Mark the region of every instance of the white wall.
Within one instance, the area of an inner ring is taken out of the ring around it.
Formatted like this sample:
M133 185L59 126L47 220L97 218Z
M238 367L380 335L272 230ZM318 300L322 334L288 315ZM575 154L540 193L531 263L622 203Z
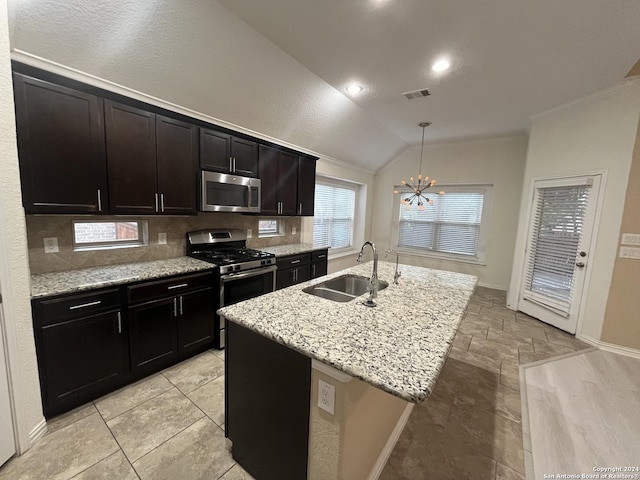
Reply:
M428 258L419 256L401 255L400 262L408 264L471 274L478 276L480 285L506 289L510 278L526 152L527 138L523 136L510 136L452 143L425 145L424 152L423 173L438 180L438 184L492 184L494 188L486 266ZM402 180L418 174L420 145L404 152L378 173L375 178L375 189L373 227L373 237L381 250L390 248L393 216L398 214L393 208L393 190Z
M191 0L187 2L160 0L136 2L125 0L28 0L10 0L12 48L16 50L14 58L54 71L57 63L200 113L215 123L239 129L326 156L375 170L404 148L406 144L342 93L335 89L213 0ZM70 76L69 68L62 68L59 73Z
M9 51L9 42L6 0L0 0L0 220L0 280L2 291L4 316L10 377L14 402L14 420L17 424L19 446L19 450L24 452L28 448L30 436L36 436L44 421L41 404L30 303L30 282L27 255L27 244L24 212L22 206L14 115L13 95Z
M621 85L582 100L535 117L530 134L516 246L516 252L524 252L527 230L526 219L531 206L533 184L534 178L580 174L606 169L606 182L601 188L603 203L599 229L594 233L595 246L591 260L591 276L585 286L586 305L579 315L577 335L599 340L601 332L616 252L627 184L640 111L640 79L624 81ZM509 305L516 306L524 254L515 256L508 300Z
M354 266L356 255L364 241L371 239L373 201L374 175L356 168L347 168L320 158L317 163L317 175L340 179L360 184L360 196L356 199L358 212L356 212L356 224L354 228L353 250L351 254L343 254L337 257L329 251L328 273L331 273ZM303 218L302 227L302 242L313 243L313 218Z

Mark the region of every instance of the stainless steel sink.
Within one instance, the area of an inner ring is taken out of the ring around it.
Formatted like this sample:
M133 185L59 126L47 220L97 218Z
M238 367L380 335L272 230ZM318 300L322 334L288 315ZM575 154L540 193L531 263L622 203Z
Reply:
M303 292L338 302L348 302L368 292L370 278L349 274L328 280L320 284L305 288ZM387 287L388 283L384 281L378 281L378 292Z

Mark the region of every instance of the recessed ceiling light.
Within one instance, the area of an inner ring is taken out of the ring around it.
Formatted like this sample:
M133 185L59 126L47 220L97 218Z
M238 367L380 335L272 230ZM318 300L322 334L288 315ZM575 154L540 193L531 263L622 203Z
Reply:
M447 70L450 66L450 62L446 59L441 59L437 61L432 65L432 70L436 72L441 72Z
M352 95L356 95L360 93L364 90L364 87L358 84L352 83L347 86L346 89L347 92Z

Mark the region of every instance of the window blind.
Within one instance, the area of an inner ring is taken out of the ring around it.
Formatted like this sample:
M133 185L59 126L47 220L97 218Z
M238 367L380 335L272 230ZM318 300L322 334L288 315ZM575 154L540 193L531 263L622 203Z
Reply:
M532 233L529 248L525 283L527 290L555 300L555 306L568 315L573 287L575 265L584 226L584 222L590 188L589 184L588 185L542 188L536 189L535 210L532 226Z
M313 240L315 246L329 246L333 249L343 248L351 246L353 242L353 236L356 190L352 188L321 183L316 183Z
M425 210L419 211L414 205L410 210L400 204L399 238L398 246L402 247L427 250L436 252L449 253L471 256L476 256L478 252L478 246L484 199L484 192L448 192L442 196L436 194L429 197L434 201L434 205L426 205ZM403 193L401 198L408 198L412 193Z

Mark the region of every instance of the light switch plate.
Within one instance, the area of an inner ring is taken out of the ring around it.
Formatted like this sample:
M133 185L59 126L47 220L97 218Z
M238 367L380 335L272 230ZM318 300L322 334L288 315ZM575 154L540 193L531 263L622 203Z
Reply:
M619 257L621 258L640 259L640 248L638 247L620 247Z
M161 245L166 245L167 243L167 234L165 233L158 233L158 244Z
M252 229L247 229L247 238L252 238Z
M318 393L318 407L333 415L335 407L335 386L328 383L320 379L319 378Z
M55 253L59 252L58 241L57 237L47 237L43 239L44 245L44 249L45 253Z
M297 231L297 228L296 227L292 227L292 235L295 235Z
M623 232L621 243L624 245L640 245L640 234L624 233Z

